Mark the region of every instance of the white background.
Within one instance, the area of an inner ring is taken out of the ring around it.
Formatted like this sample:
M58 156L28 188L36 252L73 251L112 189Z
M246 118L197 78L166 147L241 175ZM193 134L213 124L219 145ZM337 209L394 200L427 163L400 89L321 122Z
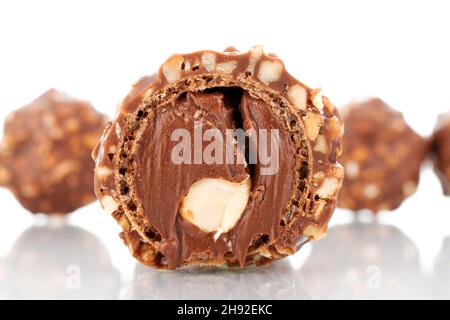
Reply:
M115 106L128 91L131 84L141 76L151 74L172 53L208 49L220 50L231 45L243 51L256 44L262 44L267 52L273 52L283 59L289 71L300 80L313 87L319 87L339 106L356 97L378 96L403 113L410 125L424 136L432 131L437 115L450 109L450 6L448 1L250 1L241 0L215 1L41 1L0 1L0 124L9 112L28 103L51 86L82 99L89 100L100 110L113 117ZM420 251L422 268L427 275L432 273L434 259L439 252L443 237L450 234L450 200L441 195L439 183L429 168L425 166L418 192L396 211L380 214L380 220L384 223L395 225L413 239ZM94 204L71 215L71 222L97 234L110 250L114 265L121 270L123 283L132 278L134 263L117 236L119 229L111 218L102 213L98 204ZM7 190L0 190L0 257L6 255L20 232L36 222L15 200ZM348 213L337 210L331 224L342 223L351 218Z

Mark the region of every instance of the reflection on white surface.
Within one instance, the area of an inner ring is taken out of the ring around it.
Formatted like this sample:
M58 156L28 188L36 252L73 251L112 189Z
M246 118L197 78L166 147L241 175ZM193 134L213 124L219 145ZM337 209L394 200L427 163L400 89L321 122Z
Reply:
M444 239L442 247L440 252L436 260L435 265L433 281L433 296L431 297L438 299L450 299L450 235Z
M16 240L9 253L0 259L0 298L43 298L72 299L110 298L137 299L347 299L450 298L450 237L445 238L440 251L435 259L434 268L427 273L421 270L419 252L414 242L396 227L379 223L351 222L330 227L328 235L325 239L314 242L303 253L260 268L253 267L242 270L217 268L185 268L175 271L159 271L138 264L132 259L122 261L127 268L118 270L112 265L109 250L98 237L82 228L64 224L59 226L33 226L24 231ZM300 257L305 259L300 266L295 260ZM121 288L121 278L126 280Z
M257 268L251 267L243 270L235 269L207 268L187 268L176 271L163 271L153 270L141 265L136 265L134 278L131 286L125 293L125 298L134 299L311 299L304 290L300 270L292 266L287 258L267 266Z
M120 287L120 273L112 267L109 254L102 242L94 235L81 228L62 224L58 226L33 226L23 232L18 238L14 244L9 255L0 260L0 297L6 299L100 299L117 298Z
M348 224L335 226L329 229L328 235L325 239L313 243L310 257L302 268L302 273L305 280L305 286L313 298L318 299L415 299L428 297L427 283L420 269L419 254L416 245L396 227L375 223L365 223L356 222Z

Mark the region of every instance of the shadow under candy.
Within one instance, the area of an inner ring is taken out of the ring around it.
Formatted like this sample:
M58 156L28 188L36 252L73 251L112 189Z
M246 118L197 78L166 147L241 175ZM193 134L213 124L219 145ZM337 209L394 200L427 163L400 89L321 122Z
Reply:
M164 271L156 270L137 264L132 283L126 294L128 299L206 299L210 300L219 299L309 299L308 294L304 291L300 271L292 266L288 259L265 266L259 267L252 267L244 269L208 267L188 267L173 271Z
M81 228L67 225L59 226L34 226L24 231L15 242L10 252L2 261L0 281L0 297L7 299L113 299L118 297L120 288L120 274L113 267L108 250L101 241L93 234Z
M302 268L305 286L314 299L418 299L427 297L427 288L425 280L420 268L419 253L416 245L397 228L392 226L380 224L375 222L371 223L354 222L349 224L335 226L329 229L327 237L311 244L312 248L310 256Z

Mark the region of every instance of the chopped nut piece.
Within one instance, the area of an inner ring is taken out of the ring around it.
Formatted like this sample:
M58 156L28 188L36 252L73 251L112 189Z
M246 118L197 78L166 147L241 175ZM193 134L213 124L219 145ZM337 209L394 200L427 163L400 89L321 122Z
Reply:
M207 52L202 55L201 60L202 64L207 71L210 72L214 71L216 67L216 56L214 53L210 52Z
M316 89L312 91L311 96L311 100L313 104L314 107L321 112L324 109L323 98L322 94L320 89Z
M230 62L226 62L217 64L216 69L214 69L218 72L223 72L228 74L232 73L235 68L237 64L237 62L235 61L228 61Z
M113 197L109 196L104 196L100 201L101 204L103 208L107 214L111 214L117 210L119 205L118 204L114 199Z
M280 78L281 72L283 67L281 63L277 61L263 61L260 65L258 75L258 79L262 81L263 83L268 84L274 81L276 81Z
M324 154L328 154L329 150L329 148L328 143L326 139L323 135L319 135L316 140L316 143L313 149L313 150Z
M308 112L305 117L305 126L306 130L309 140L315 140L317 137L319 133L320 129L323 124L322 119L320 114L312 112Z
M320 229L313 225L309 225L304 229L303 233L305 237L315 240L318 240L323 238L326 236L326 232Z
M174 57L170 59L163 65L162 69L164 74L164 75L169 83L172 83L180 79L182 70L181 71L181 67L183 63L183 58L179 57Z
M307 98L307 94L305 88L300 85L295 85L291 87L290 87L288 91L288 95L291 101L294 105L296 107L303 110L306 110Z
M326 199L332 197L336 193L340 186L340 181L335 178L325 178L322 184L318 190L317 189L317 193L321 198Z

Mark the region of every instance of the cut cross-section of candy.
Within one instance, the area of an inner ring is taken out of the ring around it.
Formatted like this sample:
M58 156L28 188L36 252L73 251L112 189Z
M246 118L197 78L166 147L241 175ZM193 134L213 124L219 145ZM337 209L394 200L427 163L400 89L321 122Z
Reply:
M96 193L105 210L113 215L124 230L121 235L133 255L144 264L155 267L171 269L187 265L223 265L243 267L250 264L264 264L293 253L308 239L319 239L325 235L328 223L336 204L336 199L343 177L343 170L336 160L341 152L340 140L344 131L337 109L319 90L314 90L301 83L287 73L281 60L273 55L264 54L261 47L255 47L245 54L230 49L225 52L201 51L189 54L174 55L166 61L155 75L141 78L118 107L118 115L107 128L93 155L96 162Z

